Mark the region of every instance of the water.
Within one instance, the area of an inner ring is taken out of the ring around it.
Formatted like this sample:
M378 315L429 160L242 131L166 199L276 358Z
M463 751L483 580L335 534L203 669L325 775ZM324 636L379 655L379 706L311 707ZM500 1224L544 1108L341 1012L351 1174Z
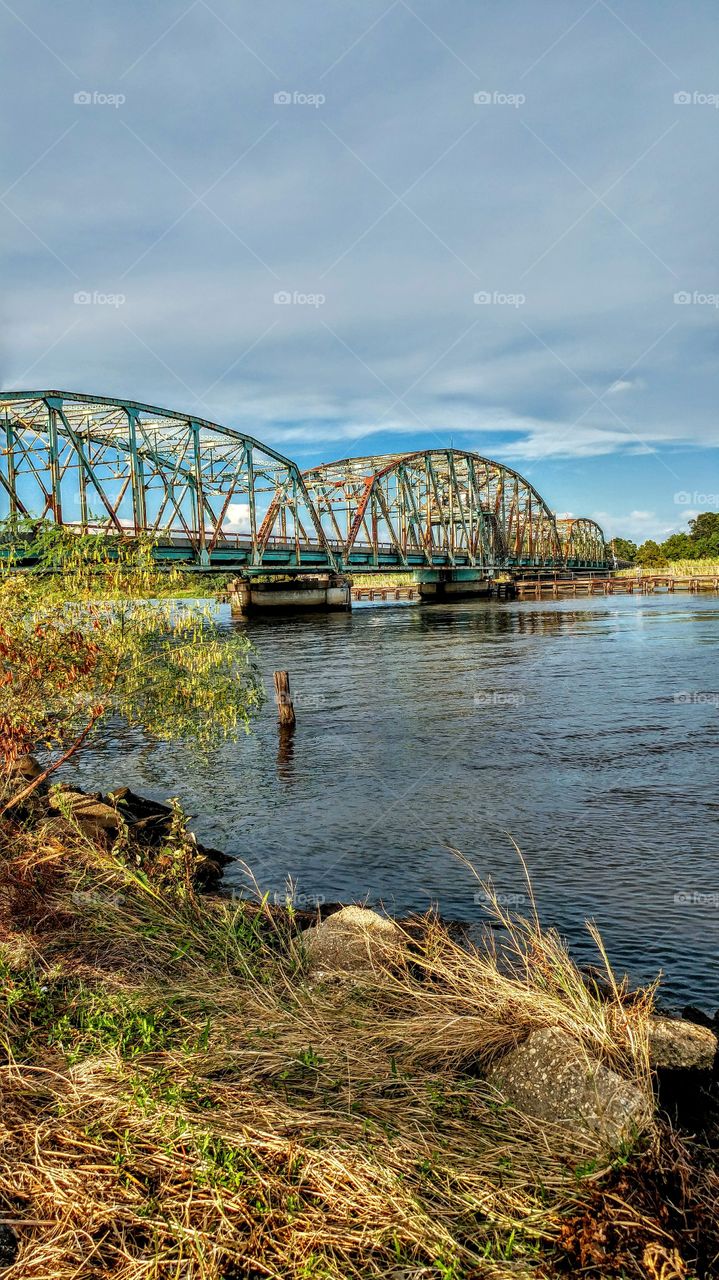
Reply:
M717 753L719 741L718 598L679 595L537 602L459 602L446 606L356 607L353 613L233 623L222 609L224 625L246 627L256 646L270 696L252 736L218 749L208 767L177 745L148 746L127 736L84 757L79 780L93 789L127 784L157 799L180 795L200 839L246 860L263 888L283 898L289 876L298 902L364 900L401 913L437 904L448 917L477 923L486 917L480 886L452 849L461 851L511 906L527 909L526 884L513 840L525 856L542 921L559 928L582 964L598 959L582 922L596 918L615 968L642 982L663 971L663 997L670 1006L691 1002L713 1011L719 1004L719 911ZM276 667L290 670L299 723L291 749L279 752L271 674ZM227 882L244 884L242 869L233 867Z

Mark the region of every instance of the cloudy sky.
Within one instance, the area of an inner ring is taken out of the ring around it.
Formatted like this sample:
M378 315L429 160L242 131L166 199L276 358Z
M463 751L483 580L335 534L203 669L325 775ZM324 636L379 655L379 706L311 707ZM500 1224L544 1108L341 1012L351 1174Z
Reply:
M532 480L556 511L594 515L613 535L662 536L704 507L719 508L716 366L719 272L716 260L719 12L710 0L552 0L454 0L345 0L339 3L217 0L169 3L0 0L3 51L2 182L0 201L4 248L0 377L5 388L54 388L103 393L186 410L248 430L306 465L338 457L450 443L510 462Z

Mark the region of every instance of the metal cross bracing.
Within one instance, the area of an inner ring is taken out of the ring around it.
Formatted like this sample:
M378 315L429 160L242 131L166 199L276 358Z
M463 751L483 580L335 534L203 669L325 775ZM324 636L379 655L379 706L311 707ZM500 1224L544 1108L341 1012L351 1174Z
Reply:
M590 520L557 521L537 490L516 471L472 452L450 449L346 459L301 472L295 463L248 435L192 415L124 400L58 391L0 392L0 517L12 523L50 519L81 532L148 533L154 538L157 559L267 574L334 572L370 573L387 569L417 573L442 571L475 577L491 570L606 568L610 562L600 527Z
M85 533L104 529L121 534L149 533L155 537L157 558L268 569L334 568L334 562L297 465L250 436L194 416L129 401L58 391L0 393L0 425L5 435L0 478L1 515L51 520ZM277 532L260 534L266 512L277 499L282 507Z
M474 453L451 448L339 461L304 472L305 482L324 529L341 558L352 571L382 567L472 569L535 567L552 569L562 564L563 553L554 516L535 488L516 471Z
M595 521L585 517L572 518L566 517L556 521L566 568L575 569L591 568L600 563L612 564L611 550L606 546L602 529Z

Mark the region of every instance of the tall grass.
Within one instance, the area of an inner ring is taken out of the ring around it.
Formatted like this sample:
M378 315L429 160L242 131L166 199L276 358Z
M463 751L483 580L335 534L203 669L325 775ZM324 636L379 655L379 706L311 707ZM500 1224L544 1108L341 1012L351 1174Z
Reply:
M309 980L302 934L291 910L196 895L191 883L191 843L162 851L157 874L139 866L128 840L107 851L63 819L4 828L0 886L3 1001L0 1132L0 1205L22 1242L18 1260L4 1272L6 1280L73 1280L111 1275L118 1280L237 1280L241 1278L443 1280L560 1274L598 1190L634 1157L628 1149L609 1157L592 1133L542 1125L509 1108L483 1078L484 1066L535 1027L555 1024L650 1095L646 1031L653 991L627 999L594 934L606 975L601 989L579 973L557 935L542 930L537 919L513 921L494 903L501 945L461 946L433 916L412 922L401 953L382 957L360 983ZM613 1210L666 1260L669 1237L623 1198ZM605 1270L586 1275L651 1275L650 1270ZM657 1143L651 1136L636 1146L647 1157Z
M668 561L664 565L655 567L637 567L619 570L616 576L623 577L649 576L671 574L678 576L686 576L719 575L719 561L708 559L701 560L686 560Z

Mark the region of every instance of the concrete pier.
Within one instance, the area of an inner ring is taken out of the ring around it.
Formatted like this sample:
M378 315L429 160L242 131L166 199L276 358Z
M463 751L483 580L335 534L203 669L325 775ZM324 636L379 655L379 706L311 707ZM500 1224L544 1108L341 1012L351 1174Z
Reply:
M254 582L248 578L237 578L229 585L228 596L233 616L248 616L269 612L324 611L345 611L351 609L351 587L348 579L339 574L297 576L289 581L267 582Z
M487 576L469 576L466 572L436 571L430 576L422 571L418 585L419 596L423 602L431 603L457 599L480 598L488 598L492 593L492 579Z

